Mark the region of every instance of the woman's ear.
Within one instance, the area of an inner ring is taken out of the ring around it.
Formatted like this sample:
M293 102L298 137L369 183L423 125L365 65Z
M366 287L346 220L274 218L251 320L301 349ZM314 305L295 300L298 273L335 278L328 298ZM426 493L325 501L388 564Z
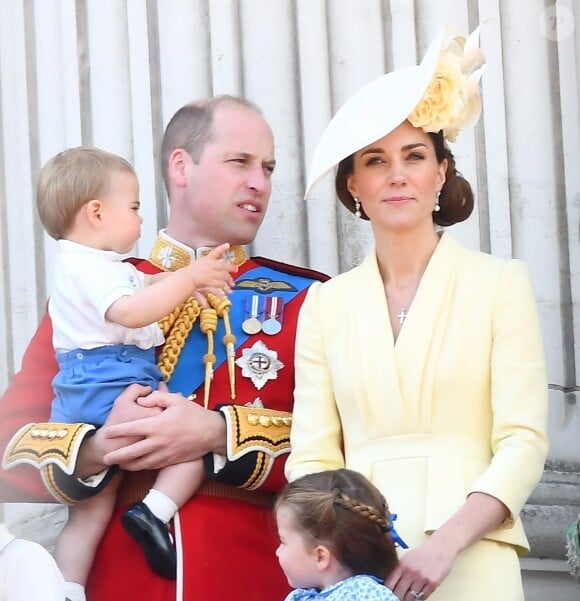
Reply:
M438 183L439 187L438 190L440 191L444 185L446 180L446 176L448 164L448 160L447 159L443 159L443 161L439 164L438 171Z
M353 198L359 196L357 192L357 188L355 183L354 180L354 175L352 174L350 175L349 175L346 181L346 185L347 189Z

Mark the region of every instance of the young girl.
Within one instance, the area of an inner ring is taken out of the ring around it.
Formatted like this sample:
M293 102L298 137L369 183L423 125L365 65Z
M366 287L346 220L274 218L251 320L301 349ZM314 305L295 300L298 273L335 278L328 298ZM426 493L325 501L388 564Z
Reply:
M221 258L230 245L224 244L193 263L174 272L146 276L123 259L139 238L142 219L139 214L139 186L133 167L122 158L97 148L79 147L63 151L50 160L41 171L37 193L37 204L40 218L48 234L58 241L58 251L54 267L54 287L48 306L53 326L53 342L60 371L52 382L55 394L50 418L51 422L103 424L119 394L131 383L136 382L156 390L163 378L156 364L155 347L163 343L163 335L157 322L192 295L210 291L218 295L231 291L232 274L238 269ZM131 506L122 517L124 528L141 546L151 567L164 578L175 579L176 556L167 525L177 510L193 493L202 481L203 467L200 460L169 466L160 471L154 485L142 502ZM109 521L115 501L118 478L99 494L71 508L68 521L56 544L56 560L67 581L66 597L72 601L84 599L84 588L96 548Z
M337 469L304 476L288 484L278 499L275 508L280 543L276 555L290 585L296 588L285 601L313 601L319 599L331 601L398 601L397 597L382 583L398 563L394 539L398 538L392 526L392 519L385 499L375 486L359 473L348 469Z

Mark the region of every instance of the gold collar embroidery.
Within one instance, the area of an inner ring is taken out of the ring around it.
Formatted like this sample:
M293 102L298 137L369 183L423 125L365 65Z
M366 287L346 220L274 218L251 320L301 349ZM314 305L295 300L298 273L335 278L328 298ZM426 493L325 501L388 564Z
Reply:
M190 249L169 238L163 231L158 236L151 251L149 260L154 265L160 269L166 271L174 271L188 265L194 260L198 259L210 252L212 248L206 246L195 249ZM242 245L232 246L223 256L228 261L238 266L242 265L248 258Z

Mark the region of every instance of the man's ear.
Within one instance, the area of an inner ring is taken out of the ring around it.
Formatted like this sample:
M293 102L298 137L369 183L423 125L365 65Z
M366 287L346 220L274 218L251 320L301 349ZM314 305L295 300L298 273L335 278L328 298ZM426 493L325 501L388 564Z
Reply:
M322 545L318 545L314 550L316 562L316 566L319 572L328 569L332 557L330 551L326 546Z
M168 160L168 180L180 187L185 187L187 183L187 176L188 168L192 161L188 153L183 149L175 149L171 154Z
M103 204L99 199L94 199L89 201L83 205L82 209L89 224L95 227L99 227L103 222Z

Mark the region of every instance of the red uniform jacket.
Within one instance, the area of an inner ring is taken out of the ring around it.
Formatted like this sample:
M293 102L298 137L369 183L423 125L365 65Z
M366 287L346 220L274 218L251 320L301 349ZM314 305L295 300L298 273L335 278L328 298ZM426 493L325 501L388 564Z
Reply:
M215 475L212 455L205 458L208 476L217 479L195 495L180 509L175 525L176 544L181 560L177 582L165 581L148 567L141 550L119 524L120 507L113 517L96 556L87 590L89 601L125 601L129 599L200 601L210 599L214 601L271 601L285 598L289 588L275 556L277 537L272 511L273 494L284 486L283 465L289 448L287 412L291 412L294 383L294 346L297 316L308 287L312 281L327 279L318 273L255 257L240 266L231 300L230 319L232 331L236 338L236 406L232 406L229 375L222 340L224 332L221 322L215 338L217 362L211 386L209 408L225 405L222 410L228 426L228 459L224 468ZM24 356L21 369L0 402L0 448L4 449L13 435L26 423L47 421L53 396L51 381L56 372L50 319L45 316ZM188 395L195 389L198 403L203 399L203 356L207 351L207 341L196 324L190 334L169 384L170 389ZM35 467L25 464L0 472L0 501L54 501ZM243 333L242 322L252 316L252 306L262 324L271 317L281 324L281 332L268 335L262 330L256 334ZM142 481L138 491L133 484L142 474L126 475L121 498L131 502L138 500L146 488ZM62 485L72 497L83 498L82 486L75 479L62 475ZM144 260L137 267L151 273L159 270Z

